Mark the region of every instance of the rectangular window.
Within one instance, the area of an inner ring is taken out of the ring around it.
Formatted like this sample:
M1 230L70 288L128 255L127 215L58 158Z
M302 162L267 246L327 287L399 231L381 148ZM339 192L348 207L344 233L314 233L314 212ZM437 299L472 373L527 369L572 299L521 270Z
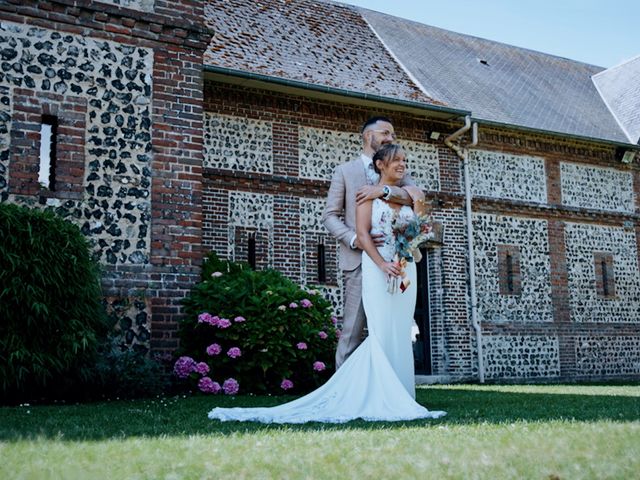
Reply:
M318 283L326 283L326 266L325 247L323 243L319 243L317 249L317 259Z
M606 252L594 252L594 260L595 282L597 294L599 297L606 298L615 298L615 283L613 259L613 254Z
M38 181L42 187L46 188L52 191L56 190L55 189L56 149L57 131L58 122L56 116L47 115L43 115L41 124L40 135L40 144L39 167Z
M256 266L256 244L255 233L249 233L248 238L248 252L247 254L248 258L248 262L251 268L255 270Z
M521 280L520 257L519 247L512 245L498 245L498 269L499 291L500 295L521 295Z

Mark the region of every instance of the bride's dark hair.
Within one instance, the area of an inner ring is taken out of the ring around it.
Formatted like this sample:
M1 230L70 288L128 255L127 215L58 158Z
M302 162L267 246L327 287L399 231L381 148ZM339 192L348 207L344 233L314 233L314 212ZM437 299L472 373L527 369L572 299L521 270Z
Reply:
M397 144L385 144L374 154L373 159L373 163L374 171L378 174L382 174L377 165L377 160L381 160L385 164L397 154L402 151L402 147Z

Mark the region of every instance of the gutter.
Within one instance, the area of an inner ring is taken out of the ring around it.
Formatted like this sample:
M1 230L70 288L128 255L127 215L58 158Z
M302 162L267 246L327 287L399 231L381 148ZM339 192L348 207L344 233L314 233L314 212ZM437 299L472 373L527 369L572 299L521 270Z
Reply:
M415 101L405 100L373 94L338 88L325 85L311 83L298 80L294 80L256 73L210 65L204 65L202 70L206 73L217 74L249 80L268 83L276 85L351 98L417 109L440 113L445 116L449 116L451 119L471 115L470 111L456 109L448 107Z
M623 147L630 150L640 151L640 145L636 145L632 143L626 143L621 141L611 140L595 137L586 136L542 129L537 128L505 123L477 118L472 118L473 122L491 127L495 127L529 133L556 137L568 140L578 141L582 141L607 145L615 147Z
M321 93L392 105L400 107L416 109L437 113L452 120L461 117L471 116L471 111L421 102L397 99L392 97L382 96L302 81L289 79L213 65L204 65L202 70L206 73L221 75L252 81L267 83L284 87L294 88ZM474 123L495 127L542 135L548 135L569 140L590 142L640 151L640 145L618 141L553 131L477 118L471 118Z
M471 123L471 117L467 115L465 118L465 125L445 139L444 143L455 152L458 157L463 161L464 170L465 192L465 207L467 234L467 241L469 268L469 283L471 310L471 321L476 334L478 370L479 383L484 383L483 340L481 326L478 320L477 311L477 298L475 277L475 265L473 237L471 194L471 184L469 172L468 157L468 148L477 145L478 139L478 126L477 122ZM472 142L463 147L453 142L467 132L472 127Z

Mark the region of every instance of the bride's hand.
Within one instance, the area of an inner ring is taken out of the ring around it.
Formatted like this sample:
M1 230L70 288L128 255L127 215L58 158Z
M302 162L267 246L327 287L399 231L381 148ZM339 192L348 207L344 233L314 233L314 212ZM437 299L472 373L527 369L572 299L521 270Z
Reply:
M400 276L401 272L401 270L400 266L398 262L384 262L380 267L383 272L388 276L386 277L396 277Z

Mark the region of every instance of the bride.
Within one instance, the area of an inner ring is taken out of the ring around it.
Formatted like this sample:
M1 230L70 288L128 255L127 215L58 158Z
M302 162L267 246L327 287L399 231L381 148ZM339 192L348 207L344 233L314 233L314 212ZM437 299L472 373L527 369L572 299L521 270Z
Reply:
M390 203L378 198L358 205L356 212L357 235L364 248L362 263L362 296L368 324L368 336L326 383L311 393L288 403L273 407L243 408L215 408L208 413L209 419L251 421L267 423L303 423L312 421L330 423L341 423L360 418L369 421L394 421L441 417L447 413L442 411L430 411L415 401L414 368L410 333L415 305L417 284L415 263L409 262L404 270L411 285L403 292L399 289L394 293L388 293L388 280L401 274L399 264L393 261L396 246L391 224L394 218L410 219L425 212L424 194L415 187L410 192L414 200L414 208ZM406 156L398 145L390 144L384 146L373 156L374 168L380 174L380 184L395 185L403 178L406 170ZM384 233L384 244L376 248L370 233Z

